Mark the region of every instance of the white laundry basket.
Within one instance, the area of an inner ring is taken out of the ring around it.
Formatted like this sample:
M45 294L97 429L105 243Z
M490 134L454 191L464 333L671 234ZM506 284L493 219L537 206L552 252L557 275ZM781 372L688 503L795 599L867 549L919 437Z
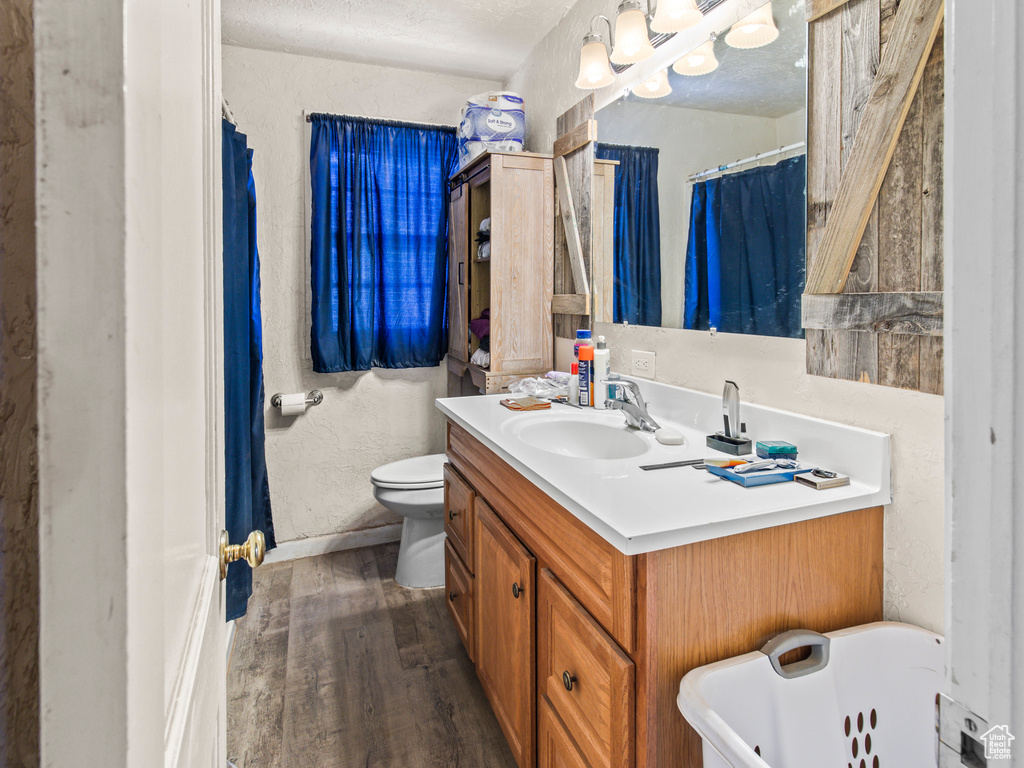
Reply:
M681 681L677 705L689 723L703 738L704 768L933 768L937 765L936 698L943 685L944 655L942 637L926 630L902 623L880 622L822 635L800 630L784 633L758 651L692 670ZM789 650L811 646L810 658L781 668L777 659Z

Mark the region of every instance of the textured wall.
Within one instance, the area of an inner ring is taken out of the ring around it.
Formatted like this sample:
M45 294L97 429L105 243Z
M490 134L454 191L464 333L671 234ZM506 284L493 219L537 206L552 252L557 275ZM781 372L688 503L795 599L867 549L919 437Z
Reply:
M627 101L618 101L597 112L600 140L613 143L634 144L659 148L658 190L660 207L662 284L662 327L682 328L684 293L684 266L689 228L692 185L686 181L689 175L781 146L780 132L787 134L794 124L804 125L805 113L800 109L795 118L777 119L658 105L657 101L641 102L634 98Z
M499 87L501 83L234 47L223 46L223 90L239 125L253 147L258 210L258 242L261 255L265 372L267 394L267 458L276 530L279 542L375 527L398 521L373 500L368 474L377 466L390 461L443 450L443 419L432 403L447 390L443 368L374 371L363 373L317 374L312 371L308 348L309 327L307 213L309 140L302 110L318 111L454 125L465 97ZM269 406L270 393L306 391L315 388L323 390L324 402L298 418L285 418Z
M38 473L36 389L37 373L35 259L35 134L32 0L10 0L0 9L0 572L0 765L14 767L39 765L38 614Z
M893 440L893 504L886 509L885 550L885 592L886 616L940 630L943 625L943 399L939 396L806 376L803 342L792 340L720 335L712 339L708 334L679 330L599 325L596 332L605 334L613 351L612 366L617 370L626 370L623 354L634 348L657 351L657 379L710 392L719 392L726 377L738 382L744 400L891 433ZM580 0L555 29L542 42L509 81L508 87L523 94L529 107L531 149L548 150L555 134L555 118L585 95L574 87L580 43L593 14L614 11L612 4L598 0Z

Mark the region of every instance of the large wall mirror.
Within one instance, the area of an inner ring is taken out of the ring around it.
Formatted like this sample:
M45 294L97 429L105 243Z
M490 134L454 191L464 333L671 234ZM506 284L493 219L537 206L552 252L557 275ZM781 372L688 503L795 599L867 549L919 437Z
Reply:
M767 17L717 30L716 35L598 111L598 158L616 161L614 233L615 271L614 322L699 330L803 338L799 311L805 272L806 165L806 30L804 0L776 0L755 12Z

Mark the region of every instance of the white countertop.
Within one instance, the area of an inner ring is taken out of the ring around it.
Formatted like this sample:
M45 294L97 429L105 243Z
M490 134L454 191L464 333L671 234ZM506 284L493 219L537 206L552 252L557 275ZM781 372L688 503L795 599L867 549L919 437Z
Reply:
M513 412L498 403L505 395L437 399L439 409L620 551L630 555L891 503L889 435L743 403L741 417L752 440L784 440L798 445L800 463L834 470L851 476L851 485L820 491L792 482L746 488L691 467L643 471L639 465L724 455L706 447L705 436L721 428L721 397L638 379L652 417L684 434L684 446L659 445L652 435L630 430L649 445L643 455L626 459L586 460L558 454L556 446L534 447L517 436L524 426L547 420L581 420L627 430L621 411L581 410L555 403L549 411Z

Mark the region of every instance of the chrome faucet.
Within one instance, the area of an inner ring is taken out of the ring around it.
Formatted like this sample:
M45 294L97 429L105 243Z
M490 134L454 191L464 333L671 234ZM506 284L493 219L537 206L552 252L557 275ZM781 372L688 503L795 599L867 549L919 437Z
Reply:
M615 396L607 400L607 408L621 410L628 424L643 431L653 433L662 427L649 414L646 403L641 394L639 386L635 382L622 379L613 373L609 378L600 383L616 387Z

